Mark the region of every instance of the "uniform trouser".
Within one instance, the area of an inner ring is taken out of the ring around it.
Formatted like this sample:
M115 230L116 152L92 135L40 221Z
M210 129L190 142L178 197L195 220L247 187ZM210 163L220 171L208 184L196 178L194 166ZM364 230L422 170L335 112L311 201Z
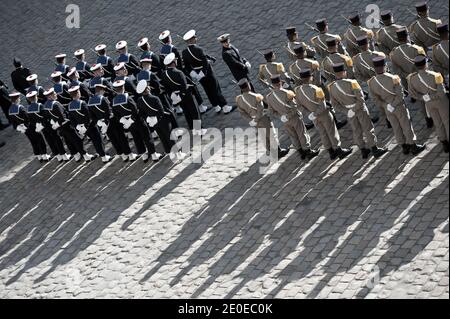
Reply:
M220 85L212 70L211 70L208 75L201 79L200 82L204 89L212 106L219 106L223 107L223 106L227 105L227 102L223 95L221 90Z
M340 136L337 129L334 119L330 111L326 110L317 116L314 123L319 132L320 137L323 145L327 150L331 148L336 149L341 146Z
M86 154L86 151L84 149L83 142L81 138L76 134L75 130L71 127L69 123L65 123L67 124L62 125L60 129L61 136L62 136L72 156L78 153L82 155Z
M42 132L45 138L45 139L51 150L53 155L63 155L66 153L63 142L62 142L61 138L58 134L57 131L53 130L50 125L50 127L45 127Z
M410 117L409 111L404 103L403 104L395 107L395 111L391 113L387 109L385 111L387 118L391 124L398 144L408 144L410 145L415 143L417 139L413 129L412 124Z
M43 155L47 153L46 144L42 134L38 133L31 129L26 129L25 134L29 140L33 150L34 155Z
M275 133L275 128L273 124L270 119L266 116L260 119L257 124L258 133L260 133L260 131L258 130L264 129L264 133L263 136L258 135L259 139L264 139L264 144L267 151L271 151L274 146L279 147L279 144L278 137ZM272 145L275 143L277 145Z
M159 137L164 148L165 153L170 153L172 148L175 143L174 142L171 138L170 119L166 118L162 118L161 120L160 118L155 128L155 129Z
M192 89L192 93L196 100L198 105L202 105L203 103L204 102L198 89L198 87L195 83L195 85L193 85Z
M436 132L440 141L449 141L449 101L446 96L438 100L433 100L427 103L426 107L430 115L433 120Z
M102 140L102 138L97 126L95 124L91 124L87 130L86 134L89 138L94 146L94 147L96 151L99 155L100 157L104 157L106 155L105 152L104 146Z
M183 95L182 100L180 105L183 110L189 129L192 130L193 128L193 121L196 120L201 120L201 116L197 106L193 98L192 94L189 92L184 96Z
M355 115L350 119L350 123L352 127L353 133L353 139L356 144L360 149L367 148L367 147L371 148L377 145L377 138L375 134L375 130L371 120L369 112L366 106L363 107L365 108L355 111Z
M172 129L175 129L179 127L177 120L172 108L172 105L169 99L166 94L161 94L159 97L163 105L164 110L169 113L168 118L170 121Z
M310 137L307 131L304 123L302 117L298 116L299 115L294 115L288 122L284 123L284 127L285 127L289 135L294 146L298 150L303 149L305 150L310 148Z
M11 123L9 116L9 106L5 105L1 105L1 107L6 118L8 123ZM0 123L1 125L1 120Z
M137 151L139 155L146 153L151 154L155 153L155 146L153 140L147 127L142 121L141 119L137 119L130 127L129 130L133 137Z
M118 155L123 155L121 154L128 155L132 152L129 145L128 140L124 132L122 125L115 120L114 121L114 117L109 123L108 128L106 133L112 144Z

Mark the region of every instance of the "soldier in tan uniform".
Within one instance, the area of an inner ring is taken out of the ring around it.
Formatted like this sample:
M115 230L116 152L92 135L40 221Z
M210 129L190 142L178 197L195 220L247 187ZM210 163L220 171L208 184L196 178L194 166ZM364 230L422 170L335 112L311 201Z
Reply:
M262 82L266 87L271 87L270 80L272 76L279 75L283 80L283 84L282 84L284 88L288 88L291 81L291 79L288 75L283 64L284 63L275 62L276 56L273 50L268 50L264 53L264 57L268 63L260 65L259 70L258 76L258 80Z
M351 25L343 35L344 42L345 40L347 50L350 56L352 57L361 52L359 47L356 41L357 38L364 35L368 37L369 41L370 50L374 50L374 33L370 30L361 26L361 23L359 14L355 14L349 17L349 21L351 22Z
M439 35L440 33L441 42L433 46L433 54L432 52L433 60L433 67L434 71L439 72L447 79L446 83L448 84L449 67L449 35L448 24L442 24L437 27Z
M444 153L449 153L449 101L448 94L444 86L444 80L442 74L428 70L427 60L425 56L420 56L415 59L415 64L419 71L408 75L408 81L410 90L410 94L416 98L424 101L427 112L429 113L435 124L435 129L439 139L443 146Z
M276 145L278 149L278 158L282 158L288 154L290 150L283 149L279 146L279 142L275 132L273 123L265 113L263 102L264 98L261 94L257 94L251 91L250 84L247 79L241 79L238 84L241 90L241 95L237 96L236 101L237 106L240 113L245 119L249 120L249 125L252 127L265 129L265 134L264 134L266 150L269 151Z
M305 84L303 84L295 88L296 101L298 106L306 110L310 113L308 117L315 125L319 132L324 148L328 150L331 160L335 160L338 156L341 160L353 152L351 149L343 149L341 146L341 140L332 114L329 107L326 102L325 98L325 94L322 88L313 84L314 81L312 69L304 69L300 71L300 76Z
M285 48L290 59L290 60L295 61L297 60L297 56L295 52L294 51L294 47L298 46L299 45L303 47L306 52L308 58L314 59L315 55L315 49L304 42L300 41L299 38L298 34L295 27L288 27L287 29L286 27L286 32L288 40L287 44Z
M349 55L348 54L345 47L341 41L343 41L339 35L329 33L329 28L328 23L326 19L320 19L315 21L318 30L320 34L315 36L310 40L319 58L322 60L329 55L328 48L326 43L326 39L331 38L336 38L338 45L338 52L345 55Z
M364 96L359 83L355 80L347 78L345 66L343 63L333 65L333 69L336 75L337 80L329 84L328 88L330 93L330 100L333 107L339 111L347 115L352 127L354 141L361 151L363 159L367 159L372 151L375 158L380 157L388 151L377 146L377 138L375 134L375 130L370 117L369 111L365 103Z
M390 10L385 10L380 13L381 20L384 26L377 31L375 36L378 47L379 50L388 56L395 47L400 45L400 42L398 40L396 30L400 29L405 27L401 25L395 24L393 15Z
M315 85L320 87L322 85L322 81L319 62L308 58L305 56L306 54L304 47L300 45L298 45L293 48L294 53L296 54L297 60L289 66L289 73L291 77L294 81L296 86L300 85L301 83L300 71L303 69L310 69L312 73L313 78L313 82Z
M369 48L369 41L368 36L364 35L357 38L356 41L359 47L361 52L356 55L352 58L353 62L353 68L355 79L361 82L366 82L376 74L375 70L372 63L373 58L378 57L385 57L385 53L374 51Z
M398 144L402 145L403 153L406 155L410 153L417 155L425 149L425 146L416 144L417 138L413 128L409 112L405 103L403 89L400 77L387 72L386 67L386 58L381 56L373 58L373 64L377 74L369 80L368 83L370 94L375 103L380 108L384 108L388 119L392 126Z
M344 54L338 53L338 41L334 38L327 38L326 42L328 49L329 55L325 57L322 63L322 70L326 79L330 83L336 79L333 70L333 64L343 63L345 67L348 78L354 78L353 69L353 62L350 56Z
M416 44L424 48L425 52L426 51L435 44L439 43L440 39L439 35L437 31L437 25L442 24L441 20L437 19L432 19L429 15L429 10L427 2L420 2L416 4L416 9L418 16L417 20L410 24L409 29L412 39Z
M265 100L268 105L268 109L274 116L279 117L284 124L284 126L288 133L294 146L300 154L302 159L311 159L318 155L320 151L311 149L310 138L303 121L303 116L298 107L295 101L295 93L289 90L283 89L281 79L279 75L275 75L271 79L273 90L266 96Z

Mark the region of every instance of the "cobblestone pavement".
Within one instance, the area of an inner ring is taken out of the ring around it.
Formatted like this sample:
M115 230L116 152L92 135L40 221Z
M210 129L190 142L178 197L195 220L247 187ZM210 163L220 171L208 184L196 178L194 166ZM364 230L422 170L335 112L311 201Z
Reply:
M104 167L99 161L82 165L71 162L59 165L55 160L44 166L32 159L30 146L23 136L9 128L0 133L0 139L8 143L0 152L0 298L102 297L153 298L163 297L300 298L449 298L448 157L444 155L434 133L426 128L416 106L410 105L419 139L428 143L427 151L415 158L405 157L396 146L391 132L382 124L376 125L380 141L392 151L380 159L363 162L357 152L344 161L331 163L325 153L308 163L301 162L297 154L292 153L281 161L278 171L261 175L257 160L241 161L246 153L243 142L238 142L237 161L228 152L222 158L218 153L202 165L186 161L174 166L167 158L156 165L139 162L124 165L118 158ZM9 81L13 56L17 56L46 82L52 68L52 57L61 51L70 54L79 47L90 48L101 42L107 43L114 57L113 46L120 39L128 40L134 53L138 53L135 44L141 36L149 36L157 48L156 35L167 27L181 35L192 27L198 30L201 44L213 55L220 57L220 48L215 39L221 33L230 32L244 55L256 66L263 61L254 48L281 47L285 26L293 24L299 27L301 36L313 36L301 26L323 16L329 17L333 32L343 32L346 24L338 13L362 12L371 1L254 1L175 1L134 1L121 8L122 1L74 1L81 9L81 29L66 29L65 24L67 1L17 1L5 0L0 11L1 37L0 78ZM246 127L247 123L235 113L228 116L208 114L204 119L207 127ZM414 19L405 9L412 2L406 1L374 1L383 8L391 7L402 24ZM226 96L231 102L237 92L220 58L215 67ZM446 1L431 1L433 16L444 14ZM350 128L342 130L344 145L351 144ZM316 131L311 132L314 146L319 143ZM222 150L230 150L232 146L226 143ZM93 60L93 53L88 51L88 60ZM256 142L249 138L250 147Z

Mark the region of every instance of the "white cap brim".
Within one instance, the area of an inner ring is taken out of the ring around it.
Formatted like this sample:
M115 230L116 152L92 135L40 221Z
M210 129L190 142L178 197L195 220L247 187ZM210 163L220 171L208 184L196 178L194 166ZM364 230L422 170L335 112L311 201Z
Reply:
M26 78L26 81L33 81L37 79L38 78L37 74L32 74Z
M127 46L127 42L125 41L119 41L116 45L116 50L119 50L125 48Z
M94 64L90 69L90 71L94 71L100 69L102 67L101 64Z
M167 30L163 31L159 36L159 39L160 41L165 39L171 35L169 34L171 34L169 30Z
M125 63L123 62L118 63L117 65L115 65L113 69L115 70L113 71L118 71L124 68L125 67Z
M55 71L50 75L51 77L52 78L58 77L62 75L62 72L60 71Z
M53 93L54 92L54 88L50 88L47 90L43 92L45 93L42 93L46 96L47 96Z
M15 97L20 96L20 92L13 92L9 94L9 97Z
M85 53L85 50L83 49L78 49L78 50L74 52L74 56L79 56Z
M32 91L26 94L27 99L28 98L32 97L37 95L37 91Z
M148 44L148 38L145 37L143 38L140 40L139 39L138 46L139 47L140 47L146 44L147 42Z
M167 55L164 60L164 63L166 66L169 65L175 61L176 57L174 53L171 53Z
M78 90L79 90L80 87L78 86L74 86L68 89L69 94L70 93L74 92Z
M70 68L70 69L67 74L67 76L71 76L76 72L76 68L74 67Z
M139 81L136 88L136 92L139 94L143 93L145 89L146 89L148 85L146 80L143 80Z
M116 88L121 87L125 85L125 81L123 80L118 80L113 83L113 87Z
M99 51L105 49L107 46L104 44L100 44L95 47L95 51Z
M186 41L190 40L191 39L196 36L196 32L195 30L191 30L189 31L183 36L183 40Z
M59 54L54 57L57 59L64 58L68 55L64 54Z

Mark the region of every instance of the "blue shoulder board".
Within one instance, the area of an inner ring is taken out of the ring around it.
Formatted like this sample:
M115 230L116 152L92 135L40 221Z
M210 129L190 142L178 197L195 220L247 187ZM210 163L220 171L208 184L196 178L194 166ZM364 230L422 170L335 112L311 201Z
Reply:
M27 112L30 112L35 113L40 111L40 103L31 103L28 107Z
M129 54L121 54L118 59L118 63L122 62L127 63L129 62Z
M20 110L20 108L21 106L17 104L12 104L10 107L9 111L9 115L12 115L19 114Z
M55 101L53 101L47 100L44 105L44 109L47 110L51 110L53 109L53 105Z
M99 56L97 59L96 63L99 64L99 63L103 65L101 66L105 66L107 65L110 58L111 57L105 56Z
M89 106L100 105L102 101L103 97L104 96L99 95L95 95L91 97L90 98L88 102L88 104Z
M77 86L78 86L82 83L80 81L76 80L72 80L70 83L70 87Z
M125 94L116 95L113 100L113 106L114 106L127 103L128 99L128 94L125 93Z
M173 45L171 44L167 44L163 46L162 46L160 51L161 55L165 56L171 53L172 53L172 51Z
M63 90L65 83L61 82L63 83L60 83L54 84L54 89L55 93L59 94L63 93Z
M81 100L74 100L69 103L69 111L71 111L80 110L81 108Z
M150 71L146 70L142 70L137 76L137 80L138 82L142 80L150 81L151 74Z
M66 72L66 70L68 66L63 64L60 64L56 66L55 71L59 71L63 73L64 75Z
M85 67L87 63L84 61L80 61L76 63L76 67L75 65L77 71L84 71L85 69Z
M96 77L92 78L89 82L89 87L93 89L93 87L94 89L96 84L102 84L102 77Z
M118 76L113 80L115 81L124 80L124 82L127 78L124 76Z

